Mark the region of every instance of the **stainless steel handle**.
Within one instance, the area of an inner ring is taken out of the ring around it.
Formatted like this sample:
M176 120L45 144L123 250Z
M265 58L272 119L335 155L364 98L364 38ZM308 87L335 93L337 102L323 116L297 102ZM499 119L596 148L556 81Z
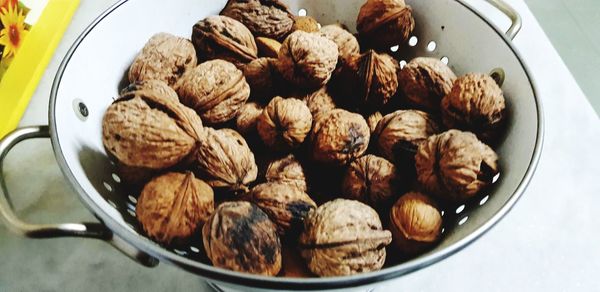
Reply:
M31 238L79 237L100 239L108 242L126 255L135 260L144 266L153 267L158 264L158 260L151 256L138 250L114 235L110 230L100 223L73 223L51 224L31 224L23 221L18 218L14 211L5 182L3 172L3 163L6 156L15 145L25 140L36 138L50 138L49 126L33 126L18 129L9 134L0 141L0 184L1 188L0 197L0 216L8 228L15 233Z
M519 13L511 6L502 0L485 0L489 3L498 9L507 16L509 17L512 23L508 30L507 30L505 34L509 39L513 40L518 34L522 27L522 19Z

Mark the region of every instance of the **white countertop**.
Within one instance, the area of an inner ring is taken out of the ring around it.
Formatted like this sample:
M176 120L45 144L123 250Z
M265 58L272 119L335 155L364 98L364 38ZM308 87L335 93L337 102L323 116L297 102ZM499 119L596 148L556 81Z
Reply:
M600 120L524 2L517 0L506 0L519 11L524 20L523 29L514 42L528 64L537 83L545 114L546 128L544 149L538 169L528 189L512 211L491 231L461 252L437 264L386 284L376 291L561 291L590 291L600 289L600 220L596 214L600 206ZM101 291L140 290L147 291L208 290L206 284L197 277L165 264L153 269L141 267L105 243L94 240L70 239L37 240L21 238L10 233L2 226L0 230L0 291ZM22 143L10 154L5 164L5 171L8 187L15 196L14 200L20 215L27 220L40 223L94 220L67 184L54 160L50 142L45 140ZM83 0L67 32L45 74L20 125L46 124L50 88L60 62L75 39L100 12L109 6L112 0ZM486 13L502 27L506 27L508 22L491 9L485 9ZM479 7L480 0L468 0Z

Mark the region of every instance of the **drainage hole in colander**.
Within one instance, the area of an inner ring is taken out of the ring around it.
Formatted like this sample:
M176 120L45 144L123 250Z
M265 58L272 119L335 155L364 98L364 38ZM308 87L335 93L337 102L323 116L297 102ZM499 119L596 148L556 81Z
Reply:
M404 60L402 60L398 63L400 64L400 68L403 69L407 64L408 63Z
M109 204L110 205L114 208L116 209L117 208L116 204L112 201L113 200L107 199L107 201Z
M116 173L112 173L112 177L115 182L117 183L121 183L121 179Z
M447 66L449 63L449 58L445 56L440 59L442 63L446 64Z
M133 203L133 204L137 204L137 200L134 196L130 195L128 197L129 201Z
M136 206L132 204L128 203L127 204L127 208L130 210L134 211L136 210Z
M75 113L76 116L82 121L86 121L89 115L89 109L81 99L74 99L72 103L73 109Z
M482 199L481 200L479 204L481 206L482 206L488 201L489 197L489 196L490 195L486 196Z
M501 68L495 68L490 72L490 76L494 79L499 86L502 86L505 80L505 71ZM493 178L493 182L494 182L499 178L499 174Z
M409 40L408 45L409 43L409 46L413 47L417 45L418 43L418 38L416 36L412 36Z
M455 213L458 214L459 214L464 211L465 207L464 203L463 205L459 206L456 210Z
M136 217L136 212L134 210L128 209L127 210L127 211L129 214L130 215L133 217Z
M103 182L103 185L107 191L112 192L113 190L112 186L107 182Z
M190 250L195 253L199 253L200 251L200 249L196 248L198 247L192 246L191 245Z
M437 45L435 41L430 41L427 46L427 50L430 52L436 51L435 50L437 47Z
M306 16L307 14L307 10L302 8L303 9L299 9L298 11L298 15L301 16Z
M393 46L389 49L391 50L389 51L396 52L399 50L399 45L395 45L397 46Z
M179 255L184 256L188 255L187 254L187 252L185 251L179 250L177 249L172 250Z
M441 212L441 216L444 216L445 215L445 211L443 209Z
M468 219L468 216L466 216L462 218L458 223L459 227L460 226L466 223Z
M445 232L445 228L442 228L441 233L443 234Z

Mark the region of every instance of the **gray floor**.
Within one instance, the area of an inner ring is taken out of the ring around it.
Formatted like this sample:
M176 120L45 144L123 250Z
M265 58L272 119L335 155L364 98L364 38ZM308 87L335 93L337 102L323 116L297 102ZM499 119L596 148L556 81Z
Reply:
M600 0L525 0L568 67L574 76L594 108L600 115L600 33L598 29L600 25Z

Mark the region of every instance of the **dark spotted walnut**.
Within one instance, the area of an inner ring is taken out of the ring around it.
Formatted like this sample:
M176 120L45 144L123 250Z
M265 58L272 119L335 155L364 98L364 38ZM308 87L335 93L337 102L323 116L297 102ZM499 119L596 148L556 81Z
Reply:
M491 141L497 137L499 128L502 126L505 116L505 99L502 90L490 76L483 74L468 74L457 79L452 88L449 94L442 99L442 116L444 124L449 128L455 128L475 133L481 139L485 141Z
M370 137L370 131L365 119L360 115L339 109L335 109L330 111L319 114L315 119L311 136L311 154L315 161L326 163L331 163L339 165L343 165L348 163L361 156L367 150Z
M250 88L243 75L242 71L238 69L232 64L226 61L220 60L213 60L201 64L195 68L185 73L175 87L182 103L191 107L199 114L205 123L210 124L220 124L228 121L236 117L242 107L248 99L250 94Z
M404 0L368 0L360 9L357 21L357 29L362 40L366 44L371 47L384 51L395 45L401 44L406 42L411 34L415 26L411 7L406 5Z
M372 155L366 155L351 163L345 173L342 185L342 195L346 198L360 201L367 204L376 209L380 209L391 202L398 194L399 178L396 168L392 163L382 158Z
M439 112L442 98L449 93L456 78L454 72L445 64L437 58L418 57L412 60L399 72L399 80L400 88L403 92L409 103L425 111L435 113Z
M317 34L300 31L296 31L286 38L281 47L278 57L277 68L284 79L300 88L308 90L322 87L329 81L336 66L338 58L338 49L336 44L328 39Z
M294 17L287 6L278 0L229 0L225 7L219 14L228 16L237 20L244 24L256 37L266 37L277 40L281 40L291 32L294 24Z
M268 182L280 182L289 184L293 185L302 191L307 193L307 185L305 173L304 169L300 162L299 162L292 153L284 158L274 161L269 164L265 175Z
M379 122L373 135L376 140L379 153L385 158L393 162L404 162L407 155L412 157L418 145L430 136L438 133L438 126L430 115L424 112L416 110L400 110L387 115Z
M193 110L184 106L159 90L144 89L127 92L113 103L104 114L102 125L102 138L105 149L121 163L130 167L136 167L157 170L169 168L183 161L197 149L198 141L203 139L204 132L201 119Z
M495 176L499 173L498 156L490 147L479 141L475 135L469 132L463 132L456 130L451 130L441 134L432 136L419 146L418 151L415 157L416 163L417 177L420 184L430 193L445 201L461 202L478 194L480 190L493 183Z
M248 191L247 186L257 178L258 169L255 160L254 155L241 135L234 130L228 129L215 130L211 128L205 128L206 133L206 137L199 146L196 159L198 167L206 177L206 181L213 187L219 187L234 191Z
M414 255L422 252L433 246L441 237L443 220L440 212L435 202L425 195L418 192L409 192L398 199L392 208L390 214L390 227L393 237L393 243L404 255Z
M279 233L283 235L295 236L302 230L305 219L309 212L317 207L316 203L303 191L293 185L279 181L277 182L270 182L258 185L248 194L248 199L253 203L260 207L271 219L278 227Z
M198 58L203 61L216 59L220 59L228 61L238 66L250 62L258 57L258 50L252 33L241 23L231 18L224 16L210 16L205 19L200 21L193 26L192 41L197 53Z
M365 204L355 201L338 199L324 204L311 213L305 221L305 229L300 238L301 253L311 271L316 274L323 277L344 276L375 271L381 269L385 261L386 255L385 247L392 241L392 234L383 228L377 212Z
M195 178L192 172L184 173L167 173L152 180L143 188L136 207L136 215L146 233L154 239L164 244L168 244L175 240L187 239L201 226L207 221L214 209L214 196L212 188L204 182Z
M311 113L306 104L299 100L291 98L285 99L279 96L272 99L258 119L257 126L258 132L263 142L270 148L276 150L287 150L299 147L304 141L310 132L313 120Z
M240 272L269 276L274 276L278 274L281 268L281 244L277 232L276 226L260 208L248 202L225 202L218 207L203 228L202 232L204 247L207 255L214 266Z
M189 40L166 33L159 33L152 37L137 56L129 69L128 78L131 83L149 80L158 80L166 82L169 86L174 84L184 72L195 67L197 63L196 53L192 44Z

